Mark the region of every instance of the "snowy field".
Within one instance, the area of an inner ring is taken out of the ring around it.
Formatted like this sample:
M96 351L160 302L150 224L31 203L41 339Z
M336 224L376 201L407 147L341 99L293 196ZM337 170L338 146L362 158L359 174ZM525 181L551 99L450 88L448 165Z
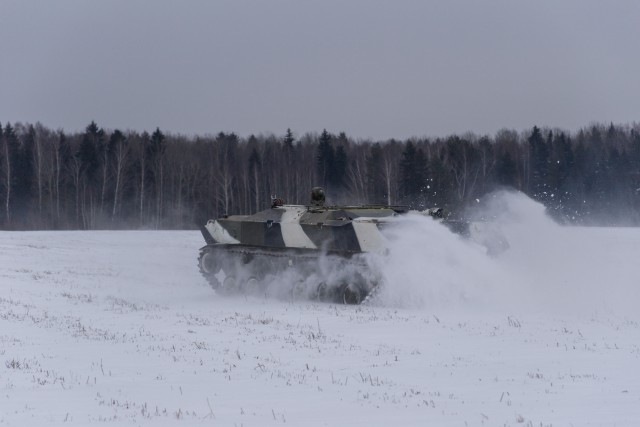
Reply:
M550 426L640 426L640 228L565 228L548 221L540 206L518 195L501 200L501 225L512 247L496 259L486 256L481 247L460 239L432 220L409 219L391 236L392 254L385 262L386 288L369 306L349 306L255 297L224 297L216 295L199 274L195 261L203 238L198 231L0 232L0 425L220 425L224 426L315 425Z

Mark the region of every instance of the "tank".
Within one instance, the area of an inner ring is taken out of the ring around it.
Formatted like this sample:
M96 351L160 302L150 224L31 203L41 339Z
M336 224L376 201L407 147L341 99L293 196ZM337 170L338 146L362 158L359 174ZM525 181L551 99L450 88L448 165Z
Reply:
M271 208L249 215L232 215L210 220L200 229L207 245L200 249L199 262L200 271L216 291L223 294L230 293L260 294L267 291L298 297L349 304L360 304L376 292L381 282L380 275L368 260L367 254L373 253L383 255L387 249L381 231L392 218L409 212L406 206L363 205L359 206L327 206L323 189L317 187L312 190L310 205L287 205L282 199L272 198ZM458 233L468 234L470 228L463 222L447 221L443 208L433 208L422 212L446 223Z

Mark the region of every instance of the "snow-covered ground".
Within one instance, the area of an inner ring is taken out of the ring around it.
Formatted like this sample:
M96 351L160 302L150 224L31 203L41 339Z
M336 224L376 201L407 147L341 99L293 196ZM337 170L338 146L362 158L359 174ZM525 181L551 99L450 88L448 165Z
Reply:
M640 230L627 228L562 228L545 218L540 206L519 196L509 197L501 223L512 248L495 259L485 255L481 247L462 240L434 222L411 218L390 237L394 251L384 262L388 286L370 306L352 306L252 297L218 297L199 274L195 261L203 239L197 231L49 232L0 232L0 425L98 424L121 425L216 425L235 426L296 425L571 426L634 426L640 424L640 315L635 308L640 301Z

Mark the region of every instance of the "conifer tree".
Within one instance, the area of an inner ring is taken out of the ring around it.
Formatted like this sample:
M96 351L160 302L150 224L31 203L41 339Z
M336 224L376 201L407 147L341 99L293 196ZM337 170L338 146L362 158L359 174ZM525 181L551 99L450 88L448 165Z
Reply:
M367 171L367 184L369 201L375 204L381 204L386 202L383 169L383 155L380 143L375 143L371 145L366 165Z
M319 179L322 184L322 186L326 188L331 181L331 169L334 162L335 156L334 148L333 148L331 135L324 129L320 137L317 152L317 171Z
M539 200L543 200L547 197L548 189L547 181L549 164L549 149L547 144L542 136L540 129L535 125L528 139L529 147L531 171L530 190L533 197Z

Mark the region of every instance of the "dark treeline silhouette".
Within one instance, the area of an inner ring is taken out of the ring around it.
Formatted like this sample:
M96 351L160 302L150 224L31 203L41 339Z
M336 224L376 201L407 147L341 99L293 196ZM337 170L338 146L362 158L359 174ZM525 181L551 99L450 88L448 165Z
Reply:
M405 141L391 140L384 141L354 140L343 133L305 134L297 138L289 129L283 136L263 135L241 138L233 133L190 137L166 134L157 128L153 133L117 130L106 131L92 121L81 134L49 129L40 124L0 123L0 228L10 229L196 228L210 218L226 214L251 213L269 206L271 194L293 203L307 204L311 188L317 185L325 186L329 202L338 203L402 204L417 208L440 206L459 213L477 199L498 188L511 188L521 191L546 205L550 213L561 221L579 223L640 224L640 126L594 125L574 133L535 127L523 133L507 130L499 131L494 137L469 134L438 138L414 138Z

